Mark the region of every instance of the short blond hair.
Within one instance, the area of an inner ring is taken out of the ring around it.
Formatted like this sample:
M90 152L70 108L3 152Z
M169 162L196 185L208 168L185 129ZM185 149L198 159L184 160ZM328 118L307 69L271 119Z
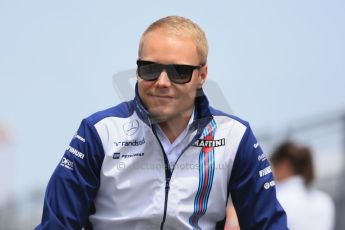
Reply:
M146 29L142 35L140 40L139 49L138 53L140 58L144 38L146 34L155 30L161 29L169 35L176 36L176 37L185 38L187 37L193 39L195 43L198 55L200 60L200 64L204 65L207 63L208 49L208 43L204 31L195 23L191 20L187 18L179 16L169 16L160 19L154 22Z

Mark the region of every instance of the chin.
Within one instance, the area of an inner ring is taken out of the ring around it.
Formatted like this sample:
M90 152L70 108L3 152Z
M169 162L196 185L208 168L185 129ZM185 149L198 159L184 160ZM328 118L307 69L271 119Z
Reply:
M154 109L156 110L151 110L150 112L151 116L155 121L160 122L165 121L171 118L176 116L176 114L172 112L166 111L162 109L163 110Z

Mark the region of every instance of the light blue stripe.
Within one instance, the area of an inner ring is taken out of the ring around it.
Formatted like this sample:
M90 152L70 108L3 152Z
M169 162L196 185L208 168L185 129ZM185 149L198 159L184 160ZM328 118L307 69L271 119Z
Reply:
M207 209L207 205L209 197L213 182L215 167L214 154L214 150L212 150L211 152L210 150L209 157L210 160L209 164L210 168L209 169L209 179L205 196L205 203L204 207L203 214L205 213Z

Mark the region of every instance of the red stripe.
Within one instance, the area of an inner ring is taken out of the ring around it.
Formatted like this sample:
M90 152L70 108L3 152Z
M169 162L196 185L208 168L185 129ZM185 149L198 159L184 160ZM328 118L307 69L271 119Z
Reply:
M211 140L213 139L212 134L212 129L211 125L208 125L208 128L207 126L209 134L205 137L204 136L204 140ZM205 153L209 153L212 148L213 147L203 147L203 150Z

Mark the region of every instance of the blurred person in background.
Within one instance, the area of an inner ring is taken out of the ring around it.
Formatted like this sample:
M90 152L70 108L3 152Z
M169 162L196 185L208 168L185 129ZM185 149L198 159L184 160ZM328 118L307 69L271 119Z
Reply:
M288 220L288 227L292 230L307 230L311 229L324 230L330 230L334 228L335 212L334 204L329 195L312 187L312 183L315 175L314 170L312 154L308 148L300 147L290 141L282 144L275 150L270 159L273 167L274 176L277 183L277 197L287 214Z

